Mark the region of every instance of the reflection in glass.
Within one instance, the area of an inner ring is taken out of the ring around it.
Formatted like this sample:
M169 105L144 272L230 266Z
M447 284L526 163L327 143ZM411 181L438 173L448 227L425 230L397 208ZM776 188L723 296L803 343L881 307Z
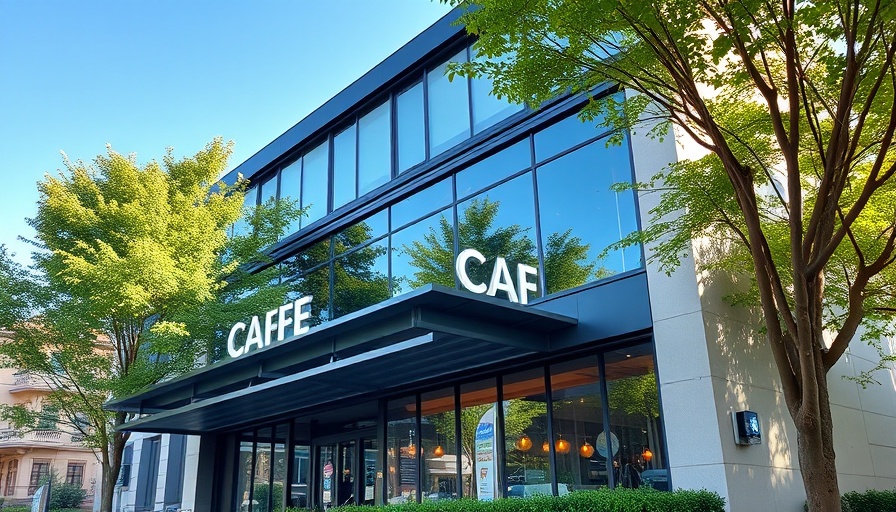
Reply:
M237 466L237 500L235 512L244 512L248 510L250 499L253 465L253 436L252 432L245 432L241 437L239 448Z
M388 270L388 254L387 239L379 241L351 252L334 260L333 264L334 280L334 302L332 308L333 318L337 318L346 314L351 313L380 302L390 297ZM356 225L360 229L361 225Z
M316 269L302 272L296 277L292 277L289 282L290 290L288 295L291 300L297 299L301 296L311 296L310 315L307 324L311 327L324 323L330 319L329 313L330 265L325 265ZM294 331L294 325L286 328L286 336L291 336Z
M308 484L310 468L310 448L308 445L296 444L294 448L293 457L294 473L290 493L290 506L296 508L306 508L308 505Z
M458 459L455 449L455 411L454 388L450 387L435 392L425 393L421 396L421 435L420 446L423 464L423 500L454 499L458 497L457 467Z
M266 203L272 200L276 200L277 196L277 176L275 175L269 178L262 183L261 188L261 202Z
M534 144L536 161L540 162L565 151L576 145L596 137L606 132L606 128L599 127L596 122L584 122L574 113L534 134Z
M447 206L453 199L451 178L447 178L422 190L416 192L411 196L391 206L392 228L399 228L423 216Z
M419 437L416 432L416 402L415 395L401 399L389 401L387 408L387 436L386 453L388 473L386 477L387 481L387 503L392 504L399 504L409 502L416 502L417 462L417 452L419 445Z
M427 96L428 113L430 156L434 156L470 137L469 93L467 80L457 75L453 80L449 80L445 73L447 68L447 62L427 73L428 97ZM451 62L467 62L467 52L466 48L448 60Z
M537 267L536 238L533 184L530 172L522 175L468 200L458 204L458 228L460 249L474 248L486 257L486 262L482 264L472 259L467 263L467 274L474 284L484 283L488 285L497 257L505 258L513 280L517 279L515 270L520 263ZM510 298L508 292L501 290L494 296L500 298ZM529 298L539 297L540 289L530 293Z
M388 210L382 210L356 224L344 229L333 237L334 254L338 255L349 251L356 247L383 236L388 232Z
M608 451L602 413L602 404L600 396L598 362L596 355L550 366L553 406L553 426L555 434L556 469L558 477L558 490L562 495L567 491L590 489L609 485L607 474L608 468Z
M320 507L325 510L335 505L337 480L337 473L336 464L338 460L336 456L336 450L334 445L323 445L318 448L318 466L317 470L319 475L320 487L317 491L320 498Z
M398 95L396 101L397 145L397 152L398 172L400 173L423 161L425 157L425 134L423 100L423 86L422 81Z
M334 210L354 199L356 195L356 127L353 123L350 127L335 135L333 139L333 182L332 193Z
M462 452L461 456L462 488L462 496L489 501L501 495L497 479L497 449L495 423L497 392L495 379L487 379L463 385L460 389L461 427L461 438Z
M303 156L302 197L302 206L305 210L302 220L302 226L306 226L321 218L327 214L328 180L328 143L325 141Z
M456 175L457 197L464 198L489 186L517 172L530 166L531 161L530 154L529 139L525 139L461 171Z
M275 435L273 444L272 477L272 506L271 511L276 512L283 510L284 486L286 478L287 466L286 438L288 433L286 424L282 424L275 429Z
M391 235L392 281L392 296L397 295L430 283L454 287L454 235L451 219L451 210L448 209L401 230Z
M358 126L358 195L361 196L387 182L391 176L391 139L390 102L388 100L364 116L360 118Z
M613 462L617 486L636 488L644 485L663 490L669 490L660 426L661 421L655 369L651 345L647 343L610 352L605 357L611 429L618 439L619 447Z
M552 495L552 478L549 460L550 452L543 449L548 441L547 403L543 367L505 376L503 386L506 464L505 471L508 497L528 497L539 494Z
M251 508L253 512L270 510L271 496L270 480L273 464L272 455L271 428L266 428L259 431L256 447L254 479L252 495L252 506Z
M301 159L297 160L281 170L280 177L280 198L294 201L297 206L300 202L301 180ZM300 224L300 218L295 218L284 232L288 234L298 231Z
M547 293L553 293L631 269L640 267L640 247L630 252L612 251L603 259L597 258L604 249L636 229L633 192L629 191L616 193L611 188L612 183L631 182L631 168L627 143L622 146L605 147L604 141L597 141L537 168L541 230L545 255L545 276L547 283ZM569 183L577 183L576 187L570 187Z
M506 98L499 99L492 94L493 82L487 77L483 76L471 80L473 132L478 133L520 110L522 106L518 104L509 103ZM473 59L478 61L486 59L475 55L475 49L470 49L474 54Z
M245 192L241 217L234 223L233 236L250 235L250 224L247 218L256 204L258 189L256 188L250 188Z

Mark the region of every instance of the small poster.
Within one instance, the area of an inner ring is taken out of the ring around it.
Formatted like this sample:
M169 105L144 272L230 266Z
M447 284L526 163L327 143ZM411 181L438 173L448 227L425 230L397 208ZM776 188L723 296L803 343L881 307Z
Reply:
M477 479L478 491L478 499L482 501L491 501L495 499L496 462L495 451L496 446L495 437L495 407L493 406L482 416L477 426L475 434L475 475Z

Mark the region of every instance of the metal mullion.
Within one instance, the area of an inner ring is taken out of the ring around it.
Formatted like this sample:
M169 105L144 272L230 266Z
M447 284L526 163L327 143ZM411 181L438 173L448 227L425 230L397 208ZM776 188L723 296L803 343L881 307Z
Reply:
M359 154L360 140L360 114L355 114L353 123L355 138L355 146L354 150L355 164L354 175L355 173L354 195L353 201L359 197L360 183L360 158Z
M422 425L421 409L422 407L421 394L417 393L415 396L416 411L415 420L416 454L415 452L416 466L416 503L422 503L422 486L423 482L422 467L423 451L422 442L422 433L421 429Z
M458 498L463 498L463 485L462 456L463 451L462 440L462 425L461 416L462 412L460 404L461 400L460 385L454 385L455 409L455 447L457 490Z
M497 446L496 462L497 476L497 481L501 486L495 490L495 498L501 497L505 497L507 487L505 466L506 458L506 451L503 398L503 375L498 375L496 379L496 413L495 424L496 428L495 435L495 442Z
M531 133L528 137L530 153L530 171L532 175L533 195L535 219L535 225L538 266L538 277L540 293L536 298L540 298L547 295L544 254L544 247L541 228L540 215L540 208L537 177L537 171L535 166L534 137Z
M276 425L271 425L270 428L271 435L269 444L270 456L268 486L268 510L263 512L271 512L273 505L273 486L274 464L275 456L276 434Z
M293 506L289 501L290 495L289 491L296 476L297 469L295 467L295 420L293 419L288 424L287 435L288 437L285 444L285 454L287 467L285 484L282 498L286 507Z
M423 94L423 112L424 134L424 162L428 162L431 158L430 149L429 111L428 90L428 71L425 67L423 70L422 86Z
M615 457L613 446L610 418L607 383L606 381L604 353L602 352L597 354L598 360L598 365L601 401L607 454L606 459L606 469L608 477L608 487L612 489L615 488L615 478L613 462Z
M550 367L548 364L543 366L545 393L547 412L547 424L549 455L549 466L551 473L551 481L552 495L558 496L558 478L556 468L556 461L554 437L553 406Z

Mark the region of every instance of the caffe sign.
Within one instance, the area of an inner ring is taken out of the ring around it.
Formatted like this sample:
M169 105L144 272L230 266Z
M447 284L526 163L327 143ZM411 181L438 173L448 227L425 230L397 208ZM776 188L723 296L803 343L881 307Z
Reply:
M302 296L296 300L269 311L262 316L253 316L248 325L242 321L234 324L230 330L227 342L228 353L233 358L237 358L253 350L261 349L284 339L289 326L293 326L293 335L301 335L307 333L310 327L307 323L310 319L312 296Z
M521 263L516 265L516 281L515 283L505 258L497 257L488 283L474 283L467 272L468 263L472 261L479 265L486 264L486 257L476 249L465 249L458 254L455 263L455 270L459 281L464 288L474 293L484 294L494 297L498 291L504 291L511 302L527 304L529 291L535 292L537 288L536 278L537 274L537 268Z

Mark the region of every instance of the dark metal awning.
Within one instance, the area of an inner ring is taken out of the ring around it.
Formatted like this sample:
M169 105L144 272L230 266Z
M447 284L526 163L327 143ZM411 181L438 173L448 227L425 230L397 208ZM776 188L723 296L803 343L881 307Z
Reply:
M107 403L107 409L151 414L122 426L125 430L146 432L197 433L218 431L335 402L371 395L429 380L551 350L552 333L576 325L576 319L525 306L435 285L430 285L314 328L305 335L291 338L241 358L215 364L153 387L143 393Z

